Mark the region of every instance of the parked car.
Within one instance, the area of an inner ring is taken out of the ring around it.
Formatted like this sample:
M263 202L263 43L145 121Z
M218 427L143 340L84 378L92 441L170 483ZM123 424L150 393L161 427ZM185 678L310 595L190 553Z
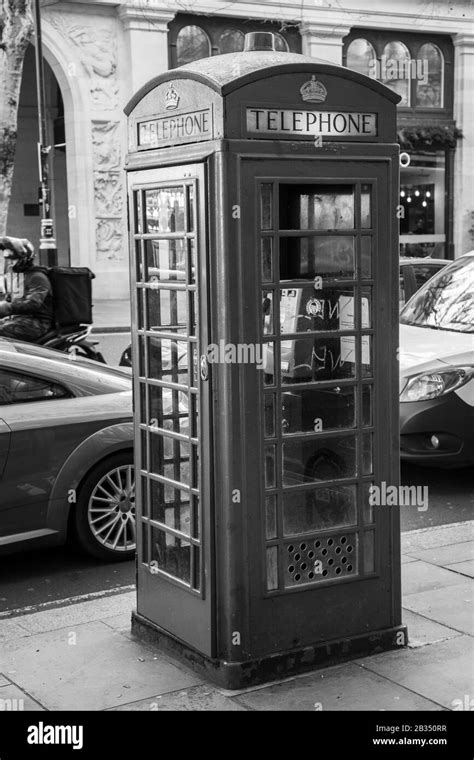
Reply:
M449 260L443 259L400 257L399 303L400 310L417 290L423 285L437 272L449 263Z
M400 364L401 456L403 460L444 467L468 466L474 464L474 250L447 265L422 287L405 306L400 315Z
M87 552L102 559L128 559L134 556L136 542L134 491L131 373L31 344L0 339L0 553L63 544L71 533Z

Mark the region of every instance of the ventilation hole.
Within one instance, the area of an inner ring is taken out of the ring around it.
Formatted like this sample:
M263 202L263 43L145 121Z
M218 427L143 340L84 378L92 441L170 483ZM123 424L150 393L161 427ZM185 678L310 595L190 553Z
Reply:
M344 564L347 562L347 557L343 556L341 559L341 563Z
M348 545L346 550L349 554L350 553L353 551L353 547L350 545Z
M294 560L296 561L300 560L301 556L299 553L296 553L294 556Z
M319 548L321 546L321 542L318 540L314 542L314 546L317 548Z
M298 573L294 575L294 581L299 581L301 577L299 573Z
M288 548L288 552L293 552L294 548L294 546L292 545L290 545L286 548Z
M314 572L310 571L308 574L308 578L311 579L314 577Z
M309 551L308 554L308 558L311 559L314 557L314 553L313 551Z
M300 550L303 551L307 549L305 548L307 548L305 543L302 543L300 546Z
M334 561L331 557L328 561L328 565L330 566L333 565Z
M323 570L322 574L323 576L327 576L328 572L326 569L324 570Z
M300 568L302 571L306 570L307 566L307 564L306 563L302 563L300 566Z
M336 547L335 549L335 553L338 554L340 554L342 550L341 549L340 547Z
M344 535L342 538L341 536L340 542L341 544L345 544L347 540L347 539Z
M335 571L336 575L339 575L340 574L342 570L341 571L341 567L336 567Z
M328 547L329 546L332 546L334 542L332 538L329 538L327 542Z
M352 566L353 565L349 564L346 569L349 572L353 571L352 570Z
M328 552L327 553L327 549L323 548L321 552L322 556L326 556Z
M294 565L290 565L289 567L288 565L288 572L291 573L293 572L295 568Z

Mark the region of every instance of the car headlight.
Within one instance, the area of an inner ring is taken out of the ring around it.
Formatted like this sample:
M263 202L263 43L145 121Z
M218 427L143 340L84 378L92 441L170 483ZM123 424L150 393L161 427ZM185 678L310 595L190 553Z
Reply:
M401 393L400 398L401 402L421 401L433 399L447 394L464 385L471 380L474 375L474 367L456 367L436 372L417 375L410 378Z

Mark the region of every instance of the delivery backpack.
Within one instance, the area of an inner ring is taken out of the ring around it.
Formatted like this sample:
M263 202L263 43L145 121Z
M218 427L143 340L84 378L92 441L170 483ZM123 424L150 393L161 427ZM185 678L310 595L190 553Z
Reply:
M56 266L48 269L48 276L52 285L54 314L56 328L63 328L75 325L86 324L92 324L92 281L95 277L94 273L87 267L62 267Z

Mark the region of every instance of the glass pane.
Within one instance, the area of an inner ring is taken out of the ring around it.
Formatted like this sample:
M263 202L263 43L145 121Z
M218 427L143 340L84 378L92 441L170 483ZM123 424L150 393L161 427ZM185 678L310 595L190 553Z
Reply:
M282 431L284 435L308 432L314 433L343 428L353 428L355 424L355 388L345 386L318 390L314 389L286 392L282 393Z
M318 236L314 237L282 237L280 241L280 280L309 279L314 280L315 277L334 276L341 276L354 277L354 238L350 236Z
M293 229L326 231L350 229L354 229L354 187L350 185L280 185L280 214L279 227L283 230Z
M159 282L172 282L177 281L185 283L186 277L186 269L184 240L179 239L163 240L145 240L145 281L150 283Z
M142 195L141 191L136 191L138 192L134 192L134 197L135 219L135 232L138 234L142 234Z
M441 108L443 104L443 59L440 50L433 43L425 43L419 50L416 63L417 64L416 99L416 106L427 108Z
M233 29L226 29L220 34L219 41L219 52L223 54L242 51L244 46L244 35L241 31Z
M145 295L145 291L142 289L137 289L136 293L137 303L137 321L139 330L145 328L145 311L146 309L144 304L146 296Z
M369 475L373 473L373 433L364 433L362 437L362 467L363 469L362 474Z
M262 290L262 306L263 328L263 335L271 334L274 332L273 309L273 302L274 290Z
M342 379L355 377L355 365L351 360L351 356L343 344L344 338L305 338L281 341L281 383L313 382ZM273 374L273 364L274 360L273 351L269 344L264 355L264 363L265 371Z
M150 479L151 508L150 513L150 517L154 520L183 533L186 535L190 535L191 522L190 499L189 493L184 490L174 488L166 484Z
M265 437L274 437L275 433L275 395L273 394L266 393L264 397L264 433Z
M272 259L273 245L273 238L262 238L261 243L261 257L262 277L262 281L265 282L271 281L273 278L273 263Z
M269 539L275 538L277 535L276 518L276 496L272 495L265 498L266 529L266 538Z
M365 428L373 425L373 387L369 385L363 385L362 388L362 424Z
M188 372L188 346L187 342L179 340L161 339L157 337L150 337L148 340L148 356L149 360L148 375L150 378L169 381L186 385L190 384Z
M343 367L353 367L355 372L355 367L357 359L356 352L356 341L361 343L362 376L371 376L372 372L371 359L371 337L365 335L360 337L348 336L344 336L340 338L340 362Z
M367 76L375 77L375 63L376 57L374 49L366 39L360 38L352 41L347 49L346 62L347 67Z
M149 411L150 419L148 424L154 428L160 428L185 435L189 435L189 420L188 411L189 405L187 393L173 389L149 385L148 387L149 403Z
M374 531L368 531L364 533L363 544L363 573L370 573L374 572L375 568L375 556Z
M263 344L263 359L264 381L265 386L275 386L274 368L273 364L274 358L274 348L275 344L272 342Z
M187 187L188 209L188 231L194 231L194 187L191 185Z
M276 462L276 447L273 445L266 445L265 448L265 488L271 488L275 487L276 483L276 476L275 472Z
M372 278L372 238L368 236L361 236L361 274L362 278L367 279Z
M362 497L361 501L362 509L362 519L365 524L370 524L374 522L374 511L373 506L371 503L371 487L375 484L371 483L362 483L360 485Z
M209 39L206 33L198 26L190 25L182 28L178 33L176 45L177 65L180 66L211 55L211 48Z
M410 54L406 46L401 41L393 41L386 44L383 51L382 59L386 64L380 67L380 81L401 96L402 99L398 105L402 107L410 105Z
M332 285L328 284L316 291L312 285L301 288L281 289L280 294L280 316L281 334L287 334L301 332L343 330L354 330L354 288L350 286Z
M262 184L260 193L261 211L261 226L262 230L269 230L273 228L273 184Z
M274 546L267 549L267 590L273 590L278 588L278 547Z
M195 242L192 238L188 240L189 252L189 260L188 277L190 283L195 283L196 281L197 262L196 261L196 249Z
M344 526L356 524L356 485L325 488L316 488L291 494L284 494L283 499L283 526L285 535L293 535Z
M187 333L187 296L186 291L180 291L164 289L154 290L147 289L146 293L147 315L147 329L154 330L164 329L166 332Z
M371 207L372 203L371 192L372 188L371 185L364 185L364 183L361 187L361 228L371 228Z
M373 377L373 369L372 346L372 338L364 334L361 338L361 362L362 360L361 369L361 374L360 372L362 378L369 377Z
M145 202L145 233L152 234L156 232L162 233L171 232L184 231L184 187L163 187L158 189L144 190Z
M355 436L320 437L316 439L285 442L283 446L283 475L284 485L289 486L315 481L324 481L348 477L354 477L356 473L356 445Z
M152 445L150 455L150 471L156 474L186 485L191 485L190 446L189 442L187 442L161 435L153 435L151 438Z
M165 532L157 528L152 528L152 554L151 559L157 568L162 571L189 584L190 584L190 567L191 547L189 542Z

